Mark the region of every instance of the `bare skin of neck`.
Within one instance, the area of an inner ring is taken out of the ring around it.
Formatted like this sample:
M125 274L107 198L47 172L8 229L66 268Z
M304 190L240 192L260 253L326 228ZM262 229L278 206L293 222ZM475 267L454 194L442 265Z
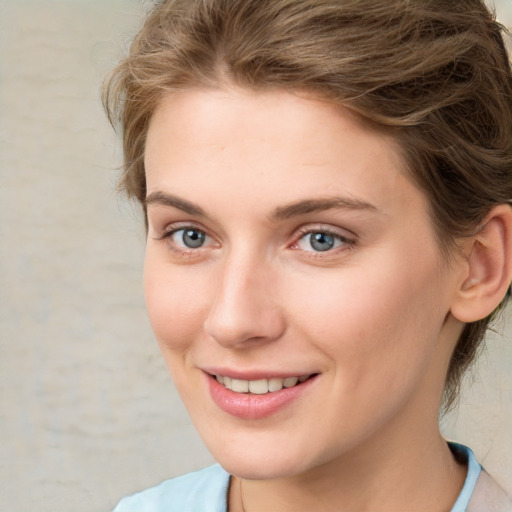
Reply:
M444 377L452 347L441 343L442 351L446 353L440 355L443 363L433 365L424 376L426 385L420 386L421 390L399 413L371 437L352 450L322 465L316 466L305 473L284 478L264 480L241 480L232 476L228 502L230 512L343 512L450 512L463 486L467 472L467 467L458 463L439 431L438 414L443 388Z
M254 481L231 478L229 498L229 512L339 512L450 512L464 484L467 468L457 463L444 439L439 434L433 439L423 439L416 442L390 447L377 446L364 455L349 454L341 460L337 460L302 475L275 480Z

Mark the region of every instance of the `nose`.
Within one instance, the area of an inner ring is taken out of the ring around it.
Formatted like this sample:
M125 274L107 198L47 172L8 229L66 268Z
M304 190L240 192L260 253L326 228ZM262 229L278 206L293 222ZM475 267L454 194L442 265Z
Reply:
M275 281L272 270L268 266L253 258L231 258L225 262L219 273L212 303L204 325L206 332L221 345L228 348L241 348L255 344L261 344L277 340L284 333L286 326L285 320L282 310L275 297Z

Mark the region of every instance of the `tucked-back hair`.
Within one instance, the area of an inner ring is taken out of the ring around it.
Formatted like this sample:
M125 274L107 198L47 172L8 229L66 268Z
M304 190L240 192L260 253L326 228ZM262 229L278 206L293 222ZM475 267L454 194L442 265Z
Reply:
M475 233L493 206L509 202L512 197L512 84L510 65L502 36L503 28L481 0L169 0L156 3L133 41L128 55L116 68L105 83L104 102L111 122L122 127L125 165L121 185L129 196L137 198L143 206L146 193L144 154L148 126L155 110L164 95L192 87L218 88L229 83L254 90L279 89L303 91L347 107L387 129L396 140L411 179L426 194L441 248L447 256L456 245L456 240ZM457 395L462 375L474 359L491 317L466 325L452 357L445 385L445 405L451 405Z

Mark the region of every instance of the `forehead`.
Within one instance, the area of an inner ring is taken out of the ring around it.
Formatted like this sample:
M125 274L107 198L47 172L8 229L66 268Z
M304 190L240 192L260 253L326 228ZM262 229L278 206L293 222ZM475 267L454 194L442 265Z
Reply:
M383 212L409 202L412 194L422 202L423 194L412 184L403 171L403 162L392 138L344 107L296 93L281 91L256 92L238 89L215 90L191 89L164 98L153 116L147 138L145 160L148 194L158 190L171 191L180 195L189 194L193 184L195 197L213 204L219 195L231 200L246 197L240 207L264 206L274 208L281 202L291 202L311 196L316 197L334 193L359 199L374 205Z

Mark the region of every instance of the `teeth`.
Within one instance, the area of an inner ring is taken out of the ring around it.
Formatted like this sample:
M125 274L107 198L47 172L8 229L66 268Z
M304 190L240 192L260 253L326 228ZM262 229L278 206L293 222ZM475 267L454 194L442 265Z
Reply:
M261 379L248 381L249 380L232 379L229 377L217 375L215 377L218 382L228 389L238 393L266 394L266 393L279 391L284 388L289 388L303 382L308 379L311 375L304 375L296 377Z
M231 388L234 391L240 393L247 393L249 390L249 381L245 380L232 379Z
M298 377L289 377L285 379L284 380L283 385L285 388L289 388L294 386L296 385L298 381Z
M273 392L281 390L283 387L283 379L279 378L270 378L268 382L268 388L269 392Z
M268 388L268 380L266 379L259 379L261 380L257 380L249 381L248 385L249 389L249 392L255 394L264 394L268 393L269 389Z

